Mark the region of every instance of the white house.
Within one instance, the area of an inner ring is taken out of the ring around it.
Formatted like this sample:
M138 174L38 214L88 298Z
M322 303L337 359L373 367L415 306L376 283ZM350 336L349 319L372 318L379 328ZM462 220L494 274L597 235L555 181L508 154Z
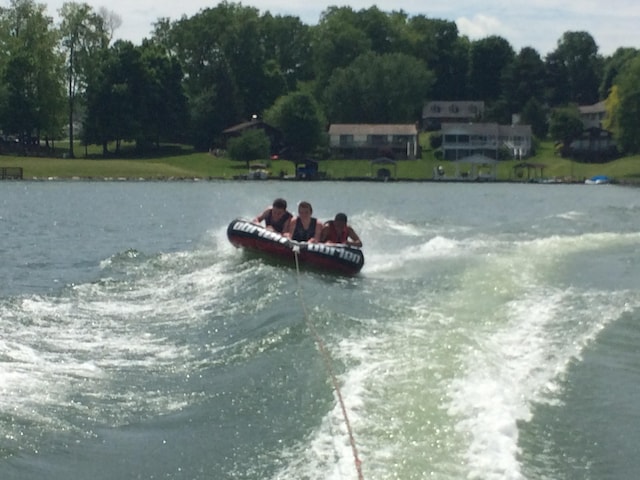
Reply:
M532 143L532 131L530 125L501 125L494 123L462 124L458 123L444 123L441 128L443 157L446 160L457 160L477 154L486 156L497 160L500 149L507 149L512 157L519 159L528 157L531 153Z

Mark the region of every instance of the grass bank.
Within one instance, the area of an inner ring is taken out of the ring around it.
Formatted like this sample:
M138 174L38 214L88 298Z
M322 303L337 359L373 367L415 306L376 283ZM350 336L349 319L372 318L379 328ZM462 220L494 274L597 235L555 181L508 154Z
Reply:
M104 158L95 151L77 152L78 158L73 159L57 157L31 157L4 155L0 156L0 167L23 167L24 179L70 178L99 179L144 179L155 180L199 178L208 179L229 179L247 173L246 164L223 157L217 157L209 153L195 152L187 148L174 146L143 158L127 157L127 151L120 158ZM600 174L607 175L621 182L640 183L640 155L622 158L603 164L590 164L574 162L555 156L552 142L542 142L536 156L529 158L527 162L545 165L541 172L538 168L530 174L547 178L573 179L579 181ZM436 159L430 149L425 148L421 159L416 160L398 161L395 166L386 165L394 178L409 180L432 180L435 167L442 165L447 176L455 175L455 167L452 163ZM340 180L356 178L375 178L379 166L372 166L369 160L321 160L319 169L330 179ZM518 161L504 161L499 163L497 170L497 179L501 181L527 181L526 169L523 177L517 177L514 168ZM295 174L293 163L285 160L270 161L269 169L274 176Z

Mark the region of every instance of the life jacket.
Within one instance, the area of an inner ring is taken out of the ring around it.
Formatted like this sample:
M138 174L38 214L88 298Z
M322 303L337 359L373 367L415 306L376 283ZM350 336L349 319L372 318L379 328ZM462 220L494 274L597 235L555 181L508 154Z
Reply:
M306 242L315 236L316 227L317 223L317 218L312 217L308 228L306 230L303 226L300 218L296 219L295 227L293 232L292 239L293 240Z
M337 229L336 229L334 221L330 221L326 223L328 224L329 230L325 241L333 243L339 243L343 244L347 242L348 236L348 228L345 224L345 227L341 233L338 233Z
M272 227L275 232L283 233L284 227L286 222L291 218L292 218L292 214L287 211L282 216L277 222L273 220L272 215L272 209L268 209L270 210L265 218L265 225Z

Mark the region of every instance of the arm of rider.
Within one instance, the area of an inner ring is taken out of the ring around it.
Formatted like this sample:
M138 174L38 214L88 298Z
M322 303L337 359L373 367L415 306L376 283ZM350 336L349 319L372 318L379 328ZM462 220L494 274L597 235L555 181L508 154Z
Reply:
M348 227L348 234L347 245L358 247L362 247L362 242L361 240L355 231L350 227ZM350 242L349 239L353 239Z

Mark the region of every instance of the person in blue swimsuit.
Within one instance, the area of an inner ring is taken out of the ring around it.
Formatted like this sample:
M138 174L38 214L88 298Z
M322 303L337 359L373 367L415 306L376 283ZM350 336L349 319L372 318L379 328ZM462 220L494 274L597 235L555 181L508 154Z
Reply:
M293 240L304 242L319 242L322 229L322 224L314 217L312 217L312 207L310 203L305 201L301 201L298 206L298 216L291 219L289 226L289 229L286 235Z
M287 201L281 198L277 198L273 202L271 207L266 209L258 216L251 221L254 223L259 223L264 221L267 229L281 233L288 232L290 221L292 217L291 213L287 211Z

